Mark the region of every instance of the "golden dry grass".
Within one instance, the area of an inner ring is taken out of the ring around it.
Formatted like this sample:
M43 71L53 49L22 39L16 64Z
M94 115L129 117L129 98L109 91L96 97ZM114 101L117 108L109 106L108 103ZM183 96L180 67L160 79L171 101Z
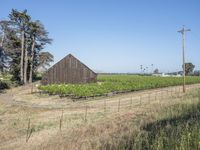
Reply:
M138 130L138 127L146 122L150 122L156 118L156 112L163 108L174 104L188 102L188 101L181 98L182 94L179 93L180 87L159 89L118 95L112 97L106 98L91 99L83 101L79 101L73 102L72 100L64 98L62 99L56 96L41 95L36 93L34 94L30 94L30 87L20 87L7 91L7 94L1 95L2 100L0 100L0 149L80 149L115 149L114 145L118 145L124 135L131 134ZM26 144L26 136L29 117L31 121L31 128L33 132L28 142ZM63 109L63 118L61 132L59 129L62 111ZM188 86L188 90L199 87L199 83L198 85ZM6 96L10 97L12 95L13 100L6 100Z

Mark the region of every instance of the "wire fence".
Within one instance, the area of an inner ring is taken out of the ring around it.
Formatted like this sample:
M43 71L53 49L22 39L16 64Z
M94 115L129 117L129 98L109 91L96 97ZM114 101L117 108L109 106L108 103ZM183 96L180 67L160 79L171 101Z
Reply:
M160 103L165 102L168 100L179 98L191 91L200 87L199 83L198 85L191 85L187 86L187 92L185 93L182 92L182 87L174 87L163 89L155 90L148 92L143 92L135 94L133 91L133 95L126 96L117 98L117 97L112 98L112 97L105 98L98 100L84 100L78 103L78 105L71 106L63 108L67 111L71 111L75 113L76 112L81 111L85 109L86 106L88 108L87 112L91 112L100 111L105 113L106 112L118 112L123 109L130 108L138 107L139 106L154 103Z
M89 109L103 110L105 112L106 110L110 110L110 112L118 112L123 109L130 108L138 107L139 106L154 103L160 103L165 102L168 100L179 98L180 98L185 94L183 93L182 92L182 87L176 87L169 89L165 89L153 92L150 92L139 94L136 96L131 96L124 98L119 98L118 100L114 99L104 99L104 101L99 102L97 107L97 104L94 104L86 103ZM200 87L199 85L195 86L191 86L187 87L187 92Z
M134 93L130 93L127 95L123 95L118 98L117 96L115 97L109 97L97 100L87 100L77 103L77 105L67 106L62 108L60 112L60 116L55 118L49 118L47 119L52 119L52 122L56 122L55 125L61 133L63 129L70 128L69 121L73 119L68 117L72 116L76 116L74 118L78 120L76 124L83 124L96 119L101 118L107 117L108 115L115 114L121 114L119 113L125 111L129 110L133 110L137 111L138 108L144 107L149 105L158 104L161 106L166 103L168 103L172 104L182 100L185 96L186 95L192 91L200 88L200 84L197 84L193 85L187 85L186 89L186 93L182 93L182 88L181 86L166 88L155 90L143 92ZM28 142L30 138L33 133L33 131L31 127L36 122L32 123L30 117L29 117L27 124L27 131L26 140L24 141ZM31 89L31 93L33 93L35 89L33 85Z

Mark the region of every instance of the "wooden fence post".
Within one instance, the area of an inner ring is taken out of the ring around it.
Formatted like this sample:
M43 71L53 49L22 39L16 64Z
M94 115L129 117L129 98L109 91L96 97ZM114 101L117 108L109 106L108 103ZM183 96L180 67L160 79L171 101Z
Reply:
M173 96L173 92L171 87L171 98Z
M60 123L59 128L61 132L62 129L63 117L63 110L62 108L62 113L60 119Z
M118 113L120 110L120 100L119 98L118 105Z
M26 144L30 138L31 135L33 130L31 128L31 121L29 117L28 122L27 130L26 139Z
M88 109L87 111L88 108L86 104L85 109L85 119L84 117L85 121L86 123L87 121L87 113Z
M150 93L148 93L148 101L150 105Z
M131 97L130 104L130 108L132 108L133 101L133 97Z
M159 92L158 96L159 95L161 96L157 98L159 102L159 105L162 98L161 95L162 97L162 93Z
M157 101L157 92L155 92L155 101Z
M179 87L179 97L181 97L181 87Z
M106 115L106 99L104 99L104 112Z

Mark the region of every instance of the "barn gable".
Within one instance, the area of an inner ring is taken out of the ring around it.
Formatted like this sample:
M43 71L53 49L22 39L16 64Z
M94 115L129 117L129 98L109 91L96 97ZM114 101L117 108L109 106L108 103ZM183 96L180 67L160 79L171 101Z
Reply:
M69 54L57 63L47 70L42 79L41 83L45 85L46 84L58 84L71 83L75 84L76 83L87 83L96 82L97 78L97 74L84 64L81 62L76 58L73 55Z

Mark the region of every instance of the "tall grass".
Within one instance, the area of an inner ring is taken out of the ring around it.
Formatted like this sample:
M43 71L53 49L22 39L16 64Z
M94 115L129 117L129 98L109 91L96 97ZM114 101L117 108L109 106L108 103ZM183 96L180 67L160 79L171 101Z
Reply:
M196 90L190 93L186 94L183 98L179 96L179 100L172 102L174 99L169 99L169 103L164 103L161 105L157 103L146 105L140 108L124 111L120 111L116 114L108 115L103 119L96 122L92 122L88 114L88 122L83 125L78 127L78 129L73 128L73 131L63 130L63 136L57 139L58 135L54 137L44 145L40 145L42 149L70 149L79 150L98 149L113 150L117 149L122 150L170 150L178 149L185 150L196 150L200 149L200 93Z
M174 149L189 150L199 150L200 148L200 101L196 104L179 104L166 108L157 114L158 115L156 120L152 122L143 124L138 131L130 136L124 136L125 140L123 138L122 140L127 142L123 142L118 145L118 149L126 149L149 150L161 150L165 149L170 150Z

